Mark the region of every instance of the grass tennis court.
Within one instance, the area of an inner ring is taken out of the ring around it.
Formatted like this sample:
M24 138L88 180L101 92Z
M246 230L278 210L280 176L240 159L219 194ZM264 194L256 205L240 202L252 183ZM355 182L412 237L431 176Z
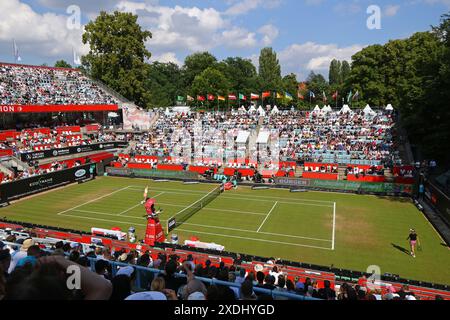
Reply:
M371 265L379 265L382 273L398 274L402 277L439 283L450 284L450 251L423 215L406 199L319 192L292 193L287 190L252 190L246 187L223 193L173 231L180 236L181 241L195 235L202 241L224 245L227 251L238 252L349 269L364 271ZM173 216L182 216L187 209L215 189L218 185L200 184L185 184L178 182L156 182L140 179L101 177L89 183L74 185L19 201L6 208L0 209L0 215L13 220L88 231L93 227L106 228L119 227L125 231L131 226L136 228L139 240L143 238L146 224L145 211L141 203L145 186L150 185L150 195L157 199L157 208L165 209L160 218L165 229L167 219ZM415 259L409 256L406 238L411 227L417 229L423 249Z

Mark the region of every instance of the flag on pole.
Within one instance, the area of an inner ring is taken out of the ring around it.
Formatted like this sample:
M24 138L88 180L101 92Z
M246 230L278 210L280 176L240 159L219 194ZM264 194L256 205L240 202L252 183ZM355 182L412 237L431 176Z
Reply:
M293 96L287 92L285 92L285 98L289 100L293 100Z
M239 94L239 100L243 100L246 101L247 99L245 95L241 94Z
M218 95L217 99L220 101L225 101L226 100L225 97Z
M260 98L258 94L251 93L251 100L258 100Z
M265 98L267 98L271 96L271 92L269 91L265 92L263 92L262 95L263 100Z
M332 99L335 100L338 98L338 91L337 91L333 94Z
M75 48L72 48L73 54L73 63L76 65L81 65L81 60L80 56L78 56L74 49Z
M236 95L230 94L229 96L228 94L228 99L231 100L236 101L234 100L238 100L237 99Z
M284 97L279 93L277 91L276 96L277 99L281 99Z
M183 102L184 101L184 97L182 96L177 96L177 101L179 102Z
M192 96L188 95L187 96L187 101L194 101L195 100Z
M310 91L310 98L315 98L316 97L314 92Z
M15 39L13 39L13 55L16 63L21 61L22 60L20 56L19 49L16 43Z
M197 98L198 101L205 101L206 100L204 96L198 95Z
M208 94L207 97L208 101L214 101L215 100L215 96L211 94Z
M351 89L347 97L347 103L350 103L352 99L353 95L352 91Z
M304 100L304 96L302 95L300 91L298 91L298 99Z
M323 92L323 102L326 103L327 101L327 97L324 91Z
M359 91L357 89L357 91L353 97L352 100L358 99L359 95Z

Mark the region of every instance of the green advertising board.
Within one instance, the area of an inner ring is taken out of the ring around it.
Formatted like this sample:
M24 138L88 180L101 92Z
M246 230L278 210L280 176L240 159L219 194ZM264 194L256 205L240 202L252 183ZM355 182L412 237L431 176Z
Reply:
M412 194L412 186L410 185L390 183L375 183L359 182L349 181L327 180L292 178L276 178L275 180L277 185L282 185L294 187L301 187L306 188L331 190L353 192L373 193L382 194L386 193L389 194Z
M199 179L198 174L194 172L184 171L155 170L138 169L120 168L107 168L107 173L110 175L128 176L133 177L143 178L147 178L154 179L152 178L165 179L179 179L186 180L184 179L194 180Z

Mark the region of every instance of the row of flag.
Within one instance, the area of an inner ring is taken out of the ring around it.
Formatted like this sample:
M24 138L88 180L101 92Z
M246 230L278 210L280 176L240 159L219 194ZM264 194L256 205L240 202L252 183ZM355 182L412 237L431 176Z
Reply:
M206 96L202 95L197 95L195 98L189 95L185 98L184 96L178 96L176 101L182 102L186 100L190 102L194 101L198 101L202 102L207 101L226 101L227 99L230 101L234 101L241 100L239 101L255 100L264 99L268 98L272 96L272 92L263 92L261 95L259 94L252 93L248 96L241 94L238 95L230 94L226 97L221 95L207 94ZM284 94L276 92L274 94L274 98L278 99L282 99L293 100L294 98L290 93L286 92ZM354 95L351 90L347 97L347 101L349 102L358 98L359 96L359 90ZM332 94L332 99L336 101L339 96L339 92L337 91ZM310 99L315 99L316 95L313 91L309 91L309 95ZM324 90L322 96L323 101L327 103L328 98ZM305 97L298 91L298 99L304 100Z
M264 99L268 98L272 96L272 92L263 92L262 94L258 94L252 93L248 96L241 93L237 95L233 94L229 94L227 97L219 95L207 94L206 96L202 95L197 95L195 98L187 94L186 100L189 101L195 101L195 100L203 102L204 101L216 101L214 100L222 101L226 101L227 99L230 101L234 101L241 100L239 101L255 100ZM274 94L274 98L281 99L285 98L289 100L293 100L293 96L287 92L281 94L277 92ZM185 101L185 96L178 96L177 99L179 101Z

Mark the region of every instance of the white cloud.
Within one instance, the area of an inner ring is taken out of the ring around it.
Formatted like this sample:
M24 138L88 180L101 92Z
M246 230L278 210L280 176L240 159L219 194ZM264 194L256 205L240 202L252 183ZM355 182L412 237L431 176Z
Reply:
M219 42L223 42L225 46L233 48L249 48L253 47L257 45L256 34L252 32L248 32L248 30L241 28L235 27L231 29L223 31L221 39Z
M387 5L384 9L384 15L390 17L391 17L395 16L398 12L400 8L400 5Z
M25 63L28 55L38 55L45 58L52 58L70 55L73 47L80 54L87 54L88 48L82 45L81 39L83 31L82 28L74 30L67 28L67 22L68 16L51 13L46 13L40 14L34 11L29 5L22 3L18 0L10 0L6 1L0 1L0 46L9 46L13 38L17 40L21 53Z
M278 37L279 33L279 32L278 28L271 24L269 24L262 26L258 31L259 33L263 35L263 37L262 42L263 46L268 46L272 44L274 40Z
M232 5L225 11L225 15L235 16L247 14L249 12L258 8L262 8L271 9L277 7L281 4L282 0L244 0L242 1L232 0L227 3Z
M160 55L155 55L151 57L150 61L157 61L163 63L172 63L182 66L183 63L177 58L175 53L173 52L167 52Z
M296 73L300 79L306 78L307 74L311 71L322 73L323 75L327 77L330 62L334 59L350 61L352 55L361 50L365 46L356 44L348 47L340 47L335 44L319 44L312 42L308 42L301 44L294 44L286 48L279 53L279 57L280 63L283 69L283 74Z

